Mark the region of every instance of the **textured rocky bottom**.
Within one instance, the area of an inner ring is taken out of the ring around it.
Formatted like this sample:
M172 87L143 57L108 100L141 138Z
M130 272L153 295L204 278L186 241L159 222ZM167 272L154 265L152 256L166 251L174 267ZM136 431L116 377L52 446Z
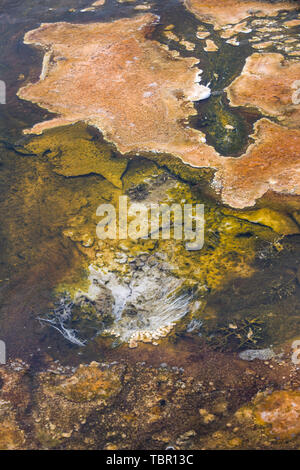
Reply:
M6 104L1 104L0 137L0 220L2 244L0 266L0 339L6 347L6 364L0 364L0 449L98 449L102 450L225 449L298 449L300 444L300 377L299 373L300 299L299 58L300 10L294 1L185 0L119 1L51 0L45 5L30 0L4 1L0 11L1 53L0 79L6 83ZM193 251L186 250L185 240L171 238L99 239L96 230L99 219L97 208L102 204L114 205L117 217L119 196L127 196L129 204L204 204L205 223L203 248Z

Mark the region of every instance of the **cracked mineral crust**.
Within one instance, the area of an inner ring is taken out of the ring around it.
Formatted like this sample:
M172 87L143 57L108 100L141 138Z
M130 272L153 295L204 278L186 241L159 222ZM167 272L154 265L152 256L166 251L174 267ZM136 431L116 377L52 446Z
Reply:
M40 79L21 88L18 93L19 98L31 101L58 115L51 120L36 124L32 129L25 132L38 134L49 128L69 125L80 121L93 126L100 130L106 140L113 142L122 154L146 152L163 153L180 158L184 163L197 167L209 167L216 170L214 186L224 203L236 208L250 207L269 190L294 195L300 195L300 131L262 119L255 124L254 141L240 158L223 157L211 146L205 143L205 135L198 130L189 127L188 118L197 114L193 102L210 97L210 88L199 84L201 71L195 67L199 59L177 57L157 41L150 39L150 35L158 20L157 16L149 13L108 23L75 24L65 23L44 24L25 34L25 43L41 47L45 52ZM283 61L281 54L254 54L248 59L241 76L228 88L232 105L257 106L267 114L276 116L291 127L297 127L299 106L290 102L298 76L299 64L292 61ZM274 12L284 5L279 3L267 7ZM258 2L263 8L265 2Z
M200 0L184 0L187 9L200 19L205 22L214 24L216 29L229 24L236 24L248 17L253 16L276 16L280 10L291 10L296 8L296 4L286 1L281 1L274 3L270 3L269 1L247 0L208 0L204 1Z
M43 63L43 69L39 81L21 88L17 94L20 98L34 102L59 116L51 120L37 124L28 132L39 133L48 128L71 124L79 121L83 121L99 129L107 140L113 142L122 153L144 151L171 153L186 162L195 165L208 164L212 167L218 158L216 151L205 143L205 138L202 133L183 124L190 116L197 113L192 102L210 97L210 89L200 84L200 70L194 66L200 61L194 58L176 58L158 42L146 38L159 18L150 13L130 19L124 19L109 23L79 24L62 23L42 24L38 29L28 32L25 36L25 43L42 47L46 52Z
M300 62L293 60L285 60L283 54L273 53L254 53L248 58L240 76L235 79L227 89L230 104L234 106L246 106L259 108L261 112L267 115L276 117L284 124L290 127L298 128L300 125L300 101L299 97L300 83Z

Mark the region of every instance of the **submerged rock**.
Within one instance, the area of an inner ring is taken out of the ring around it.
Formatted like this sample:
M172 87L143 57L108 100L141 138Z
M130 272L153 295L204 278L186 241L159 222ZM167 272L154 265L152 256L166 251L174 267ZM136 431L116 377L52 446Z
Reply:
M271 348L266 348L268 349L259 349L261 350L250 349L243 351L239 354L239 357L243 360L248 361L252 361L256 359L264 361L271 359L276 356L275 355L275 354Z
M255 411L256 418L260 424L269 424L271 427L271 432L282 439L287 439L299 434L300 432L300 391L281 390L283 391L276 391L265 397L258 396Z
M100 174L115 186L121 189L122 185L121 178L127 166L127 159L123 158L119 158L115 156L109 146L99 139L94 139L92 135L85 124L79 123L72 126L64 127L53 129L43 133L43 135L35 137L27 143L26 148L38 155L45 155L53 166L56 173L67 177L73 177L94 174Z
M25 444L24 431L21 430L15 420L11 419L1 420L0 437L0 450L18 450L25 449Z
M70 368L57 367L53 365L50 369L35 376L36 398L32 413L34 421L34 433L39 446L50 448L56 447L63 441L70 439L73 434L79 431L86 421L91 412L97 412L112 404L122 389L122 379L124 372L124 365L111 365L105 368L96 362L92 362L87 365L80 365L75 371Z
M109 369L101 370L98 363L93 362L88 366L80 366L72 376L64 380L55 387L58 393L63 395L68 400L80 403L85 402L96 401L100 403L104 402L110 398L117 395L120 391L122 386L121 385L120 377L114 371Z
M254 223L265 225L270 227L276 232L283 235L288 235L295 234L299 233L299 226L294 222L292 218L285 214L270 208L265 208L261 209L253 210L245 212L230 211L231 214Z
M24 378L28 369L28 365L19 359L14 361L9 361L7 365L0 367L0 450L15 450L27 448L30 446L24 431L20 425L20 416L22 418L30 400L30 396L28 388L28 384Z

